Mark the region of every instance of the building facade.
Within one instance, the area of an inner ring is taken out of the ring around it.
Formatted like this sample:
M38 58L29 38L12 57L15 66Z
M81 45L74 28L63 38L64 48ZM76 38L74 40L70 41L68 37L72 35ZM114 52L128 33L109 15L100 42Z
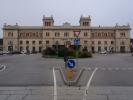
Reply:
M16 25L8 25L4 24L3 29L3 48L4 50L13 51L20 51L25 50L35 52L35 51L40 52L44 49L48 47L52 47L61 46L67 45L67 47L75 45L74 44L74 40L76 37L74 33L75 31L79 31L80 33L78 37L80 39L80 43L81 47L87 47L89 51L94 52L99 52L103 50L105 50L115 52L122 52L122 53L126 52L130 52L130 31L131 29L129 25L125 25L121 26L117 25L109 27L105 26L106 27L100 26L91 26L91 20L90 16L86 17L81 16L79 21L79 25L75 26L72 26L70 23L66 22L62 24L64 25L58 26L54 25L54 20L52 16L51 17L47 17L43 16L42 22L43 20L43 25L41 26L19 26L16 22Z
M0 39L0 51L4 50L3 49L3 39Z

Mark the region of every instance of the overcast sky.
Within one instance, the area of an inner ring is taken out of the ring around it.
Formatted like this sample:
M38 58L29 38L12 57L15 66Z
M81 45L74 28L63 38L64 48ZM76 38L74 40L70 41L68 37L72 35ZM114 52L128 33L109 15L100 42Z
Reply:
M71 23L71 25L79 25L79 19L81 15L86 16L90 15L92 20L92 25L95 26L101 25L104 26L113 26L117 23L119 23L121 25L127 25L128 23L132 26L130 27L133 28L133 0L0 0L0 28L4 27L3 26L4 23L11 24L9 25L13 25L17 22L20 25L29 25L33 26L42 25L42 15L49 16L53 15L55 21L55 25L62 25L62 23L66 22L66 21ZM3 37L2 29L0 31L0 38Z

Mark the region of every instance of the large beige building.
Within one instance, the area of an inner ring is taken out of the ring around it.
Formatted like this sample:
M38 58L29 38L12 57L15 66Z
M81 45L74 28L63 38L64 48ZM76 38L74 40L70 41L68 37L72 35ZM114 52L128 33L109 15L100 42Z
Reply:
M66 45L69 46L73 46L74 44L74 40L76 37L74 33L74 31L80 31L79 37L80 39L80 43L81 47L87 47L89 51L94 52L98 52L104 50L116 52L130 52L130 31L131 29L129 25L126 25L120 26L117 24L114 26L109 27L97 26L91 26L91 20L90 16L86 17L81 16L79 21L79 25L75 26L73 26L69 23L66 22L62 24L64 25L58 26L54 25L54 20L52 16L51 17L47 17L43 16L43 25L41 26L19 26L18 24L14 25L8 25L4 24L3 29L3 48L4 50L15 51L20 51L25 50L41 52L42 49L46 49L45 48L50 46L51 47L62 46Z

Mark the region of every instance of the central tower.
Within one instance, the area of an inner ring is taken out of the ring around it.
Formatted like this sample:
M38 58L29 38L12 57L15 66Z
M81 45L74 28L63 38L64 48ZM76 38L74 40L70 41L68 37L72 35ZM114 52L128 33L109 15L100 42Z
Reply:
M54 21L53 16L49 17L45 17L45 16L44 14L42 21L43 19L43 27L50 27L54 26Z
M81 16L80 19L79 24L80 22L80 26L85 26L90 27L91 25L91 20L90 16L86 17Z

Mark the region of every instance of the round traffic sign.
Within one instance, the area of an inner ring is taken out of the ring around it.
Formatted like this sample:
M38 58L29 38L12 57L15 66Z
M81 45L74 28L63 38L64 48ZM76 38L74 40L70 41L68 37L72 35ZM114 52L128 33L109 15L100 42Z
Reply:
M75 66L75 60L71 59L70 58L67 62L68 69L69 68L74 68Z

